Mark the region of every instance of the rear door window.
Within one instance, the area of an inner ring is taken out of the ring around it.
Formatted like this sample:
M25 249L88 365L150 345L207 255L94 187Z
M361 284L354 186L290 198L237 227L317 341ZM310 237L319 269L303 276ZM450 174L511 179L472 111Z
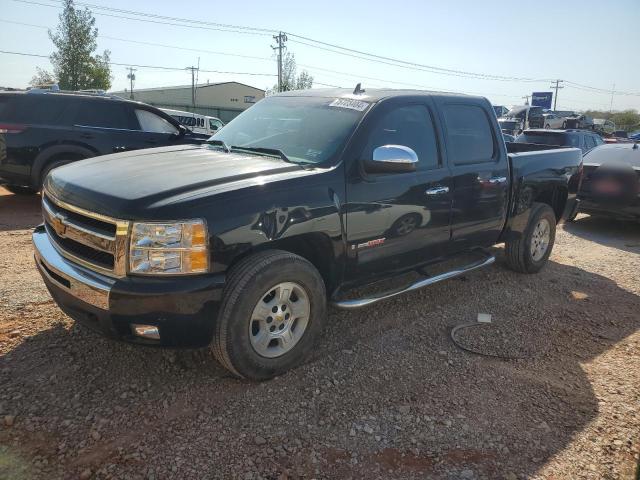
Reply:
M462 165L494 162L495 146L493 133L487 114L480 106L474 105L449 104L444 106L443 112L445 120L447 142L450 157L454 165Z
M588 150L595 147L596 145L594 138L590 135L585 135L584 139L585 141L585 149Z
M123 103L107 101L79 101L75 119L75 124L79 126L83 126L114 129L132 129L133 125L129 117L127 108Z
M62 115L69 105L67 99L62 97L44 94L20 94L22 95L0 96L0 119L10 122L23 124L36 125L49 125L58 123Z

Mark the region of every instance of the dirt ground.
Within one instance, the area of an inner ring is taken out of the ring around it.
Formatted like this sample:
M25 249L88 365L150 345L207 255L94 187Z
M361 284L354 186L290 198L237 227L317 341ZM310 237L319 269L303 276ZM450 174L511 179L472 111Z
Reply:
M33 265L30 231L40 220L38 197L18 197L0 189L0 478L237 479L357 479L636 479L640 442L640 226L581 216L576 223L560 228L550 264L538 275L525 276L506 270L501 249L496 249L498 261L491 267L358 312L332 311L321 342L310 363L268 383L252 383L231 379L206 351L162 351L113 342L77 326L54 305ZM478 313L491 313L493 324L459 332L460 343L490 353L524 357L516 360L473 355L455 346L448 335L453 326L473 321Z

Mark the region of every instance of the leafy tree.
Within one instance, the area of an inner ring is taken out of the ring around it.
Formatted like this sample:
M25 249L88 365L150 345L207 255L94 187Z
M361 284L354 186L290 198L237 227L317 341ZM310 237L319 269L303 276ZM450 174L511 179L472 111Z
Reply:
M304 69L297 78L296 81L296 89L300 90L312 88L314 78Z
M584 113L593 118L602 118L613 121L618 129L623 129L629 132L640 128L640 113L634 109L629 109L622 111L616 111L612 112L606 111L589 110Z
M55 32L49 31L49 36L57 50L50 57L60 88L67 90L94 89L109 89L111 85L111 74L109 64L110 52L106 49L102 55L92 55L97 48L96 39L99 31L95 27L95 19L89 9L75 9L73 0L64 0L64 10L59 16L59 24Z
M41 67L36 67L36 75L33 76L29 83L32 86L46 85L55 83L55 77L51 73L46 70L39 68Z
M313 85L313 78L305 69L297 77L297 66L294 53L287 52L283 55L282 64L282 77L281 84L282 86L281 91L288 91L298 89L310 89ZM275 85L272 90L272 92L277 92L279 86Z

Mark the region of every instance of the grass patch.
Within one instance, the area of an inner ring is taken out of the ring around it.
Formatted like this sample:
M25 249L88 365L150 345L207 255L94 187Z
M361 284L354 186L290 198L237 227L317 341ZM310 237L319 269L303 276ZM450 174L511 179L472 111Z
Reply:
M31 470L29 465L23 458L16 454L11 452L7 446L0 445L0 479L15 480L27 480L32 479Z

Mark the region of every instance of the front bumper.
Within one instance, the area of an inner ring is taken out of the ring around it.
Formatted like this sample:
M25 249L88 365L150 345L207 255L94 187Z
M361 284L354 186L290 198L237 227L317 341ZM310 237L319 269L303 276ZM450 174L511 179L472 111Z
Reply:
M35 253L35 262L51 295L61 309L73 319L109 337L141 344L177 347L199 347L208 345L211 341L225 282L225 275L202 275L162 278L148 278L136 277L114 278L92 271L69 261L59 253L49 239L43 227L38 226L32 236ZM140 324L157 326L160 333L160 340L151 340L133 335L131 324Z

